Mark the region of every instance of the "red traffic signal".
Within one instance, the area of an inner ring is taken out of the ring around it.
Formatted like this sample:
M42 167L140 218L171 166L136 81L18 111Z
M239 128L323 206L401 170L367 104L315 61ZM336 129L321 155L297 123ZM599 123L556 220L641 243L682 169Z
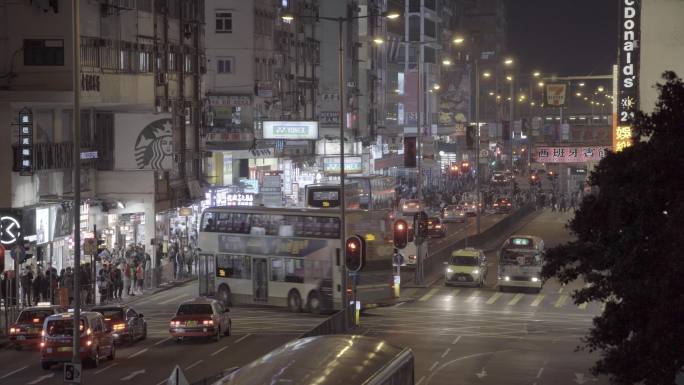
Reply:
M352 271L356 272L362 269L365 262L365 241L361 236L357 235L352 236L348 237L345 243L345 265L348 271Z
M394 247L398 249L402 249L406 247L408 242L408 232L409 234L408 224L405 220L401 219L395 221L393 230L394 236Z

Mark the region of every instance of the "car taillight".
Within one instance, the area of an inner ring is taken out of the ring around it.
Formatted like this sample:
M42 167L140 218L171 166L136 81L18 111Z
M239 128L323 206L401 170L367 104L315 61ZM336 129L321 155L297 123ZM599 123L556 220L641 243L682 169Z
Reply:
M441 225L435 225L435 228L439 228L438 229L442 227Z
M89 327L86 331L86 335L91 335L92 333L92 331Z
M45 334L45 330L41 330L41 336L44 337L45 337L46 333Z
M409 255L409 259L411 260L415 260L416 258L416 256L414 255Z
M170 321L170 327L175 327L180 325L180 321L176 321L174 320Z
M35 318L31 321L33 321L33 323L40 323L40 319L39 318Z
M113 330L116 331L121 331L125 329L126 327L126 325L122 323L121 323L113 325Z
M17 333L21 330L18 328L11 327L9 331L11 333Z
M210 326L214 324L213 320L204 320L203 323L204 326Z
M86 339L86 343L85 341L86 346L91 346L92 344L92 340L88 339L87 341Z
M40 345L41 348L45 347L45 342L42 342L41 340Z

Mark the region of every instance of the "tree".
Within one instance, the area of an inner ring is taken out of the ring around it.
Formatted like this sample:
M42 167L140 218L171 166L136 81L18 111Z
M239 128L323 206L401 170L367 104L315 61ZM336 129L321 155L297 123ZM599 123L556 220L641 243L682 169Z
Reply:
M666 72L663 76L666 82L658 85L659 99L652 114L638 113L635 120L637 138L647 138L618 153L611 153L601 161L590 176L590 184L599 192L584 199L568 227L577 239L549 250L543 272L544 279L555 276L564 284L581 277L590 285L573 293L573 299L577 304L590 301L606 302L604 313L594 319L593 326L583 340L584 349L601 352L601 357L592 368L593 375L606 374L614 384L673 384L684 363L684 177L684 84L673 72Z

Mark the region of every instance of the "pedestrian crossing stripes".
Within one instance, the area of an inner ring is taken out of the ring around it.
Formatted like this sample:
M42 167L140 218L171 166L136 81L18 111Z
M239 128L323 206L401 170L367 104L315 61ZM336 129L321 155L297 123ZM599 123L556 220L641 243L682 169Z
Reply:
M570 294L557 294L555 288L551 293L541 294L533 294L522 292L514 293L494 292L487 290L475 289L467 288L463 289L459 288L454 289L450 288L433 288L427 291L418 291L415 295L420 296L417 301L423 303L434 303L435 298L438 298L440 303L447 299L452 303L466 303L474 306L478 304L490 306L523 307L533 308L549 307L558 309L563 308L574 308L577 310L590 312L599 310L601 306L597 304L592 306L592 303L584 303L575 305Z

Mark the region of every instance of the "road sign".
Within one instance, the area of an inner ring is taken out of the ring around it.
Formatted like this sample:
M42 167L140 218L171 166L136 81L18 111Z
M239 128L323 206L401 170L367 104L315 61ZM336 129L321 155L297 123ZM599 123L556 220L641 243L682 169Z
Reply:
M81 364L70 363L68 362L64 364L63 377L63 381L67 383L81 383L81 372L82 368Z

